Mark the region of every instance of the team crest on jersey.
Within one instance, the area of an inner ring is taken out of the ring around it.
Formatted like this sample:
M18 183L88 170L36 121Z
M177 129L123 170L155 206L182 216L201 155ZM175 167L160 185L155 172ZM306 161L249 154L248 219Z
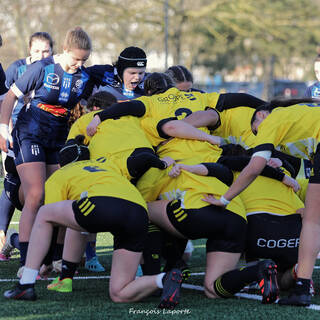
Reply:
M75 82L75 84L72 90L72 91L77 93L82 91L83 87L84 87L84 83L83 80L79 79Z
M78 79L75 84L75 87L79 89L81 89L83 86L83 81L80 79Z

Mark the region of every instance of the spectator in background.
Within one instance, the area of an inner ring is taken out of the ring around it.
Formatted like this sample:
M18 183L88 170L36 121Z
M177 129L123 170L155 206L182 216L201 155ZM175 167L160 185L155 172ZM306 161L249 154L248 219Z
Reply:
M318 55L314 62L314 69L317 80L318 81L312 84L312 85L308 87L305 93L305 97L315 98L319 99L320 97L320 54L318 54Z

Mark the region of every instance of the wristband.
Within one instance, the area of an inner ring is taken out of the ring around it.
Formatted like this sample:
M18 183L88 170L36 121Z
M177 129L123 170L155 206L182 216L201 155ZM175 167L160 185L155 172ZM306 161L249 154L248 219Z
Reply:
M221 196L219 200L220 200L221 203L225 206L226 206L231 202L223 197L225 196Z
M12 137L9 131L9 126L7 124L1 123L0 124L0 134L4 139L9 141L9 143L12 143Z
M168 165L166 161L162 160L161 160L164 166L163 170L167 169Z

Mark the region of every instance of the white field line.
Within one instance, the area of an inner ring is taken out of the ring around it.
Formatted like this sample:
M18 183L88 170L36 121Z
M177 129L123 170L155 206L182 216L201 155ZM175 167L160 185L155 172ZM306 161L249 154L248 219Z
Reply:
M238 293L234 295L239 298L243 298L245 299L261 301L262 299L261 295L242 293ZM111 277L109 276L87 276L85 277L74 277L73 279L78 280L82 280L101 279L108 279ZM196 285L188 284L185 283L181 285L183 288L188 289L200 291L204 291L204 287ZM308 307L305 308L318 311L320 311L320 305L316 305L312 304ZM14 282L18 281L18 279L0 279L0 282ZM204 271L199 273L191 273L192 276L195 276L204 275ZM49 278L45 280L53 280L56 278Z

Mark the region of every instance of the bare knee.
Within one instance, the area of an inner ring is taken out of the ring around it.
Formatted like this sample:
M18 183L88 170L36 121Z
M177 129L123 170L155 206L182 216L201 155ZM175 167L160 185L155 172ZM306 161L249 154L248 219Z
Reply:
M123 296L120 289L110 288L109 293L110 297L113 302L120 303L122 303L131 302Z
M220 297L216 294L216 293L214 289L214 284L213 282L207 283L205 282L204 286L204 290L206 297L210 298L211 299L215 299Z
M43 188L35 187L33 188L29 188L31 189L27 191L25 195L25 206L27 206L37 208L39 207L43 204L44 200L44 192Z

